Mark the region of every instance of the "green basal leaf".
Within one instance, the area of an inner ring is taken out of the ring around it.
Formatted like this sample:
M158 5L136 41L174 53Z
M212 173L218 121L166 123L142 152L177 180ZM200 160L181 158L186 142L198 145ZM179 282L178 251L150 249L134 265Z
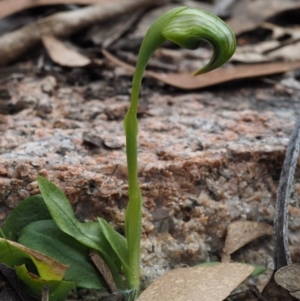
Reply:
M53 219L58 227L65 233L71 236L82 244L99 251L109 266L116 282L118 288L124 289L124 284L119 274L120 260L115 256L114 252L101 231L98 222L81 223L77 220L70 203L68 199L58 187L40 175L38 178L38 183L44 200Z
M75 283L73 282L65 281L45 280L34 274L29 272L24 264L23 265L17 266L15 268L18 278L26 284L32 294L38 297L41 297L42 291L43 286L46 285L49 289L49 301L65 301L68 294L72 289L75 289Z
M14 241L18 241L18 236L22 229L31 223L40 220L51 219L51 216L45 204L41 195L35 195L28 198L18 204L9 215L6 219L4 223L1 227L1 231L2 230L6 239Z
M15 242L0 238L0 261L12 267L26 263L30 265L34 264L35 267L41 277L45 279L52 280L60 280L63 278L67 268L67 266L46 255Z
M68 199L58 187L46 179L41 176L38 177L38 182L42 195L50 213L52 218L56 224L64 233L68 234L85 245L100 251L102 253L108 255L105 251L106 246L103 234L99 231L99 227L97 223L80 223L77 219L73 211L73 209Z
M98 271L91 262L88 255L89 249L70 236L62 232L56 225L53 220L44 220L32 223L23 229L19 238L19 243L43 253L68 266L68 268L64 276L64 280L75 282L77 287L83 287L93 289L100 289L106 286Z
M98 220L101 231L104 235L110 245L120 260L125 273L126 274L130 273L130 270L128 264L128 248L126 238L121 235L107 223L104 219L98 218Z

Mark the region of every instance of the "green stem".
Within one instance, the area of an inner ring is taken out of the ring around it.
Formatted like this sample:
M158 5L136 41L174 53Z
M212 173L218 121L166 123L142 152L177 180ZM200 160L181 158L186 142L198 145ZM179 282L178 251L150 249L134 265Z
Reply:
M141 225L142 214L141 210L142 206L142 199L140 189L138 183L137 141L138 127L137 113L138 101L142 78L148 62L151 56L156 49L166 40L161 34L161 29L169 19L169 15L174 14L170 11L169 13L165 14L163 20L157 20L151 27L144 38L139 52L138 59L132 83L132 92L130 106L124 120L124 128L126 136L126 149L128 172L128 186L129 202L126 209L125 224L126 235L129 252L129 266L131 270L131 275L127 278L129 288L139 291L140 287L140 255Z

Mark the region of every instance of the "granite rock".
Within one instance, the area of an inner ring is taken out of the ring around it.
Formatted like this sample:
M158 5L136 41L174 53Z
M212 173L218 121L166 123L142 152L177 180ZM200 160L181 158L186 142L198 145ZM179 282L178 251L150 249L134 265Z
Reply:
M288 138L299 110L298 105L290 96L288 104L285 98L267 89L257 92L236 88L231 94L227 92L221 93L202 92L172 95L152 94L144 98L144 108L139 115L138 149L139 153L139 178L143 199L142 273L145 285L170 268L219 259L226 233L226 227L231 221L242 220L260 221L272 224L277 186ZM129 101L129 95L118 95L105 99L84 100L84 87L61 87L52 76L40 79L28 78L12 83L7 87L10 97L8 106L16 110L3 111L0 120L0 218L2 222L12 209L25 198L39 192L36 180L38 174L46 176L61 188L67 195L80 221L94 220L98 215L109 221L115 228L124 234L124 211L127 201L127 173L125 151L125 140L122 123ZM299 171L297 171L290 207L290 237L292 258L299 258L300 236L299 210L297 205L300 193ZM248 262L256 263L272 267L272 238L265 238L238 253L236 257Z

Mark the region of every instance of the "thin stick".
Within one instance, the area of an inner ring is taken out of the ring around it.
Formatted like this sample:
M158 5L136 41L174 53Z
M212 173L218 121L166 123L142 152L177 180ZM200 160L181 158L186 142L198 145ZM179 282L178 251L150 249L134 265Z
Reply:
M45 285L44 285L42 289L42 297L41 301L49 301L49 287Z
M0 18L3 18L23 10L35 7L41 6L54 5L73 4L84 5L99 4L107 2L107 0L33 0L21 0L15 1L7 0L3 0L1 1L0 2ZM110 0L110 2L120 3L120 0Z
M274 222L274 256L275 272L282 267L291 264L291 259L289 250L288 237L288 208L291 190L291 187L294 177L295 170L300 149L300 119L299 117L293 130L287 147L286 154L281 174L280 179L277 196L276 205L276 210Z
M108 266L104 260L98 252L94 250L90 250L89 255L92 261L100 273L103 277L107 284L109 288L111 293L116 293L117 291L117 287L114 281L113 275L112 274Z
M250 287L249 290L259 301L267 301L260 293L257 289L256 287Z

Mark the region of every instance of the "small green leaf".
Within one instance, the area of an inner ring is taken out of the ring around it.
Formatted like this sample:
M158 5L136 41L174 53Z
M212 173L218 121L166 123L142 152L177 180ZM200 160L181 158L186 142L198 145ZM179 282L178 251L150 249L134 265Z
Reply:
M9 215L1 227L6 239L14 241L18 241L18 236L22 229L31 223L40 220L51 219L51 216L45 204L41 195L35 195L28 198L18 204Z
M250 264L253 268L254 266L254 271L252 272L251 277L254 277L264 273L267 269L265 267L252 264Z
M101 231L104 235L110 245L120 260L124 269L125 274L130 273L130 270L128 264L128 248L126 238L121 235L107 223L104 219L98 218L98 220Z
M89 247L99 251L109 266L119 289L124 289L124 284L119 273L119 269L121 264L119 258L115 256L114 252L101 231L98 222L80 223L76 218L71 205L68 199L58 187L40 175L38 178L38 183L44 200L53 219L58 227L65 233L71 236L81 243Z
M67 268L67 266L57 261L50 257L35 250L26 247L18 243L1 238L0 239L0 261L12 267L16 265L26 264L30 262L34 264L40 276L45 279L56 280L61 280L63 277Z
M64 280L75 282L76 286L94 289L100 289L106 286L105 285L99 273L90 260L88 255L89 249L77 241L72 237L62 232L56 225L53 220L45 220L32 223L23 229L20 235L19 240L20 243L30 248L33 248L38 251L47 255L68 266L68 268L64 276Z
M49 297L50 301L65 301L68 294L72 289L75 289L75 283L66 281L45 280L36 275L31 273L26 269L25 265L15 266L16 273L19 278L25 283L33 294L38 297L41 297L42 289L45 284L49 289Z
M108 255L105 250L107 246L103 235L101 232L97 223L81 223L77 220L72 207L68 199L58 187L46 179L41 176L38 177L38 182L42 195L50 213L52 218L56 224L64 233L68 234L85 245L89 247L93 248L99 251L104 254Z

